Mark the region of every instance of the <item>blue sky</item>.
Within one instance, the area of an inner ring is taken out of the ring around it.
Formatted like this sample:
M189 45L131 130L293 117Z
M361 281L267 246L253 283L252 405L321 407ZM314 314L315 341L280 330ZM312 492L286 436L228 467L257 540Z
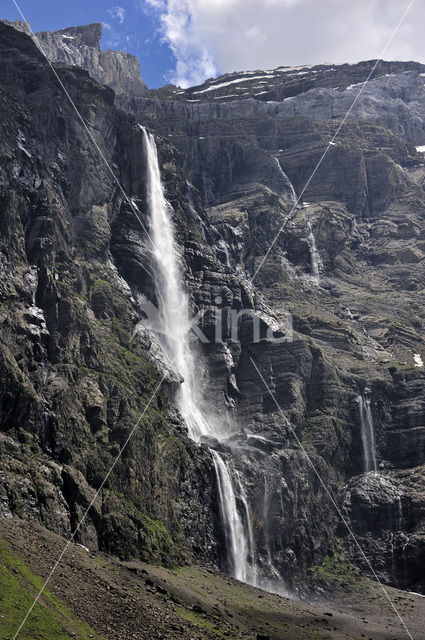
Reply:
M141 64L142 77L151 89L163 85L167 82L175 65L174 57L168 45L163 41L158 31L159 26L158 17L145 3L134 0L121 0L116 4L98 0L73 0L69 2L61 0L17 0L18 4L34 31L43 30L55 30L70 26L99 22L105 23L101 44L102 48L122 49L139 57ZM11 0L0 0L0 17L12 20L21 18Z
M207 78L226 72L325 63L339 63L375 59L425 61L424 29L425 19L425 4L422 0L365 0L194 0L115 0L50 0L16 0L34 30L51 30L94 22L104 22L103 48L122 49L140 57L142 77L150 88L171 82L184 87L199 84ZM19 17L12 0L0 0L0 16L12 20Z

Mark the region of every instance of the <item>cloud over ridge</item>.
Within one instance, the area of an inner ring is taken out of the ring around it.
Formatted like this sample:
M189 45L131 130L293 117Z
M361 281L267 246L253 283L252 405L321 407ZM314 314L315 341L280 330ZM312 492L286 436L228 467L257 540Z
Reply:
M183 87L199 84L207 78L221 73L239 70L272 68L282 65L316 64L323 62L340 63L375 58L379 56L408 4L409 0L358 0L351 2L344 0L142 0L142 5L157 15L162 36L172 51L177 63L169 80ZM421 2L414 4L385 55L385 59L411 59L424 60L423 33L425 6Z

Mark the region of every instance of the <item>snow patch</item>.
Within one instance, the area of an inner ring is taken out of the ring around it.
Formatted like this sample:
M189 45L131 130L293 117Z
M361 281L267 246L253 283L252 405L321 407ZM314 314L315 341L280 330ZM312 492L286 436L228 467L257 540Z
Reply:
M414 354L415 367L422 368L424 367L424 364L422 358L420 354Z
M354 89L352 88L360 87L366 84L365 82L362 82L358 83L352 84L348 86L347 85L346 91Z
M416 148L417 152L421 153L425 153L425 145L420 145L422 146L416 146Z
M204 93L225 87L235 84L247 81L248 80L252 80L268 78L269 76L262 75L260 76L252 76L248 77L240 78L226 82L225 82L210 86L205 89L192 92L195 94L200 94Z

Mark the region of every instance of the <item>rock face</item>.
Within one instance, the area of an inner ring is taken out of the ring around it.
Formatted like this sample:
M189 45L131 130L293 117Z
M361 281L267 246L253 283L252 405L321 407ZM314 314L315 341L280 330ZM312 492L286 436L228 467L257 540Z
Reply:
M103 27L101 23L94 23L85 26L68 28L56 31L42 31L35 34L44 52L52 62L85 68L95 80L112 88L116 94L118 99L125 101L129 96L138 96L144 94L147 88L140 75L140 64L137 57L122 51L100 50L100 43ZM28 33L28 28L23 22L7 23L18 29Z
M170 410L165 385L147 408L146 403L163 375L151 354L151 338L131 339L138 320L133 294L117 272L130 266L135 282L148 288L143 252L145 240L137 218L120 196L65 96L57 94L57 85L43 57L36 50L29 37L1 24L1 81L2 93L1 166L0 308L2 317L0 404L2 457L0 515L37 519L53 530L68 535L83 515L106 473L145 409L146 421L141 421L81 529L80 541L88 547L101 548L125 557L137 555L168 563L187 559L186 536L193 547L215 559L214 483L209 459L186 438L180 421ZM134 119L114 108L112 91L91 79L85 70L58 69L62 79L96 134L98 144L135 200L145 201L142 139Z
M170 203L193 312L207 340L201 345L209 402L223 417L230 412L236 428L230 439L215 446L242 476L250 511L259 570L264 580L300 586L308 570L340 546L366 572L371 571L341 524L341 513L348 519L379 577L386 582L422 592L425 588L420 569L425 554L425 456L424 327L425 205L423 155L412 146L424 144L422 64L381 62L335 141L333 137L356 89L372 71L374 62L229 75L185 91L170 88L141 95L135 90L124 103L131 114L115 108L112 91L92 80L85 71L57 66L63 82L77 100L103 151L132 201L124 200L28 36L1 24L2 92L1 175L0 311L2 315L0 402L3 465L0 489L2 514L37 519L56 531L68 532L79 519L165 370L156 338L140 320L145 300L156 303L147 238L146 165L138 122L156 133L163 183ZM190 555L226 568L227 559L219 516L216 482L207 443L194 446L173 403L173 388L181 383L179 373L166 368L166 380L91 512L81 536L82 543L124 555L137 555L171 563ZM91 26L59 32L84 41L77 49L95 51L98 31ZM373 429L378 471L364 474L365 429ZM315 471L326 484L340 510L338 515ZM359 406L368 406L367 420L361 418Z

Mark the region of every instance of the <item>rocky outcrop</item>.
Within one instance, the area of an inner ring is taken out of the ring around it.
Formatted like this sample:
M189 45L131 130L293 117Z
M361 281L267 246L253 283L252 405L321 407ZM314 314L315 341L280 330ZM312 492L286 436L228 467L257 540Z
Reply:
M40 46L51 62L80 67L86 69L94 79L100 83L111 87L119 98L124 102L130 97L142 95L146 92L147 88L140 75L140 64L137 57L125 52L100 49L100 42L103 28L100 22L78 27L71 27L56 31L40 31L35 34ZM11 23L4 21L19 30L30 33L26 24L18 21Z

